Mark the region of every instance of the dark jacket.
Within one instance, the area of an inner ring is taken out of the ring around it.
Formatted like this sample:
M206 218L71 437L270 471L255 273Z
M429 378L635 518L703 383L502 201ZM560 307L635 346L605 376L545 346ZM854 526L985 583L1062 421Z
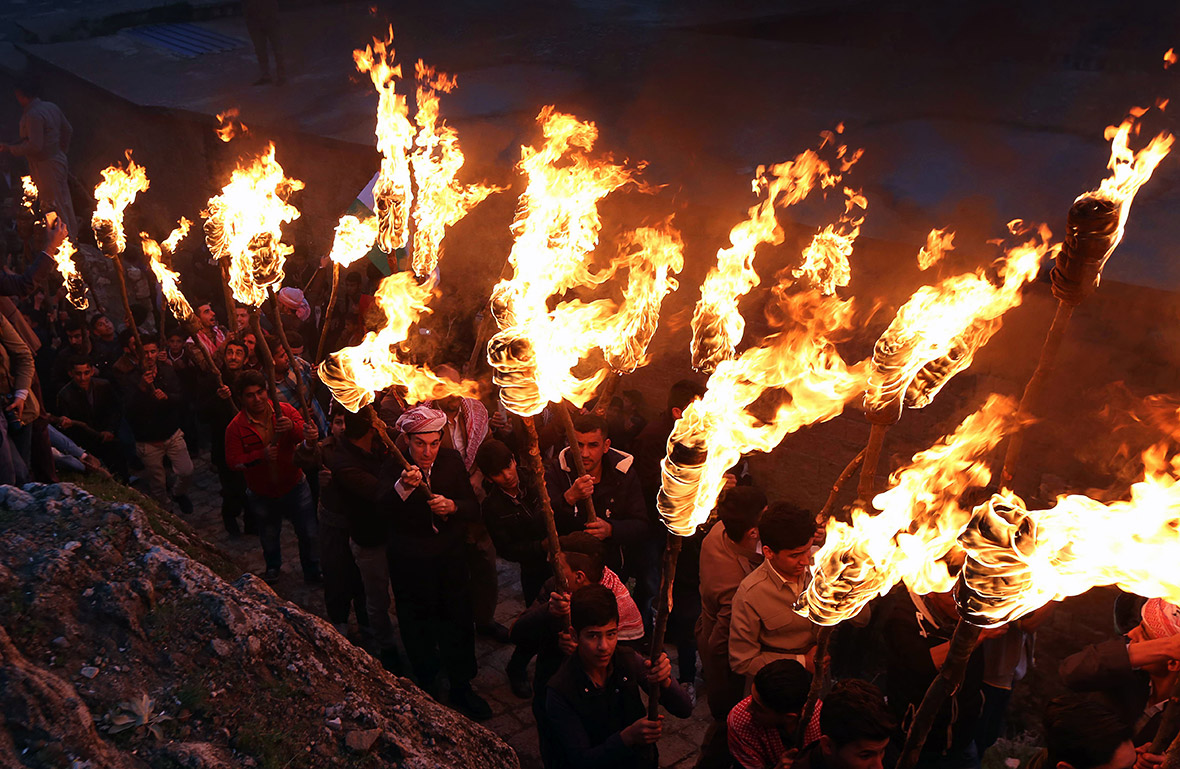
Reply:
M535 575L543 575L549 571L546 542L547 532L535 491L521 484L519 497L511 497L494 484L488 484L490 488L480 507L482 517L491 537L499 557L520 564L523 572L528 571Z
M955 624L935 625L920 614L904 588L899 588L887 597L888 606L883 628L887 644L887 700L903 729L908 729L913 714L937 672L930 654L931 649L949 641ZM983 653L980 647L970 657L963 683L953 696L949 698L936 717L923 752L935 755L965 749L974 739L978 719L982 708Z
M543 706L549 680L558 669L566 658L558 643L558 636L566 626L565 620L549 613L549 595L556 590L555 579L549 578L543 586L538 600L521 614L513 624L510 633L511 641L521 650L537 657L533 680L535 704Z
M378 438L374 436L372 452L365 451L347 439L330 438L321 445L322 465L332 473L332 480L322 491L321 504L331 505L345 517L351 539L362 547L377 547L387 544L396 495L394 485L400 476L401 467Z
M1143 715L1151 694L1150 678L1146 672L1131 668L1126 639L1118 638L1088 646L1063 660L1059 667L1059 674L1066 687L1074 691L1098 693L1128 724L1134 725ZM1157 732L1162 716L1162 710L1149 719L1134 735L1134 744L1138 746L1151 741Z
M460 555L466 536L467 525L479 518L479 506L469 480L469 474L459 453L453 449L441 448L431 469L429 481L432 492L452 500L457 506L457 510L445 519L430 513L425 489L419 485L404 501L395 489L393 496L393 506L390 530L390 556L395 557L417 559Z
M646 716L646 709L640 695L644 668L642 657L632 649L620 646L616 649L605 687L599 688L591 682L576 654L565 661L549 682L546 709L552 731L553 743L558 749L558 766L573 769L634 769L658 767L658 756L653 746L628 747L622 742L621 731L637 720ZM674 680L669 687L660 691L660 703L674 716L685 719L691 715L692 702Z
M614 570L621 562L618 548L642 543L651 531L651 524L644 503L638 477L633 467L634 460L632 456L611 448L602 458L602 480L594 486L593 499L597 515L612 524L612 536L606 540L606 564ZM583 529L587 520L583 503L573 507L565 502L564 495L576 479L575 472L569 463L569 447L561 451L546 473L546 482L554 512L558 532L563 535Z
M144 443L164 441L174 434L180 427L184 405L182 389L179 379L170 365L157 362L157 371L153 386L146 389L139 386L141 371L137 369L125 379L126 417L136 441ZM163 400L155 398L154 389L162 390L167 397Z
M25 271L20 274L0 273L0 295L22 297L32 294L37 284L42 283L55 268L55 262L44 252L38 252L33 261Z
M72 382L61 388L57 395L56 415L67 417L75 423L61 431L84 448L102 443L101 432L117 433L122 414L116 388L106 380L95 377L90 380L90 393L83 391Z

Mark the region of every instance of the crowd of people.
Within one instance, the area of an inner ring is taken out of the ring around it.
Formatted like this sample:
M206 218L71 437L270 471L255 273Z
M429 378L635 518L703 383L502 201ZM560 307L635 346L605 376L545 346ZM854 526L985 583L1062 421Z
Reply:
M697 767L877 769L895 762L903 733L945 656L958 615L951 595L919 595L898 588L837 629L829 650L836 682L804 724L804 708L816 667L817 627L794 611L823 533L812 510L766 496L743 463L731 469L711 520L683 542L665 639L677 658L649 657L666 535L655 506L668 437L685 408L704 393L698 380L675 382L659 415L646 415L642 393L627 389L599 412L575 412L572 441L547 411L539 419L545 483L527 471L523 423L499 406L493 387L484 396L411 403L397 387L378 393L372 410L390 429L384 436L369 410L348 411L317 378L315 356L321 334L329 352L360 340L373 277L350 271L333 320L293 282L279 293L278 323L264 316L254 332L249 308L221 304L215 268L202 295L197 275L195 334L167 321L158 288L133 297L135 328L95 307L83 312L68 305L49 256L74 227L71 208L57 222L32 229L30 247L0 275L0 394L0 483L53 482L60 468L113 475L183 516L191 513L192 457L205 449L220 481L222 519L227 537L258 536L264 580L285 580L281 536L285 521L295 531L302 580L322 587L328 619L393 672L410 675L424 691L475 719L489 719L493 709L471 684L477 673L476 634L514 647L504 673L514 695L531 702L545 767L656 767L664 718L649 719L642 692L655 691L665 712L684 719L702 695L710 717ZM1034 762L1055 769L1154 769L1163 759L1149 748L1180 675L1180 609L1165 601L1120 600L1123 637L1078 650L1060 663L1061 680L1078 694L1054 700L1044 717L1048 747ZM925 769L971 769L1001 733L1011 691L1031 665L1035 632L1050 608L987 634L969 662L966 678L939 712L918 764ZM517 564L525 609L508 627L497 622L497 560ZM552 510L563 558L551 559L543 502ZM25 105L43 128L50 110L34 98ZM459 379L463 364L432 366L443 377Z

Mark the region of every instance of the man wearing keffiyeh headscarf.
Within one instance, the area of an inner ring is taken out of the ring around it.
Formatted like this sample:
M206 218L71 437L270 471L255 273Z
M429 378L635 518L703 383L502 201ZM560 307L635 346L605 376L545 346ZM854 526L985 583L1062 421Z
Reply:
M419 686L437 696L439 673L444 671L449 681L449 704L478 721L493 715L487 703L470 686L476 672L470 578L463 552L468 524L478 518L478 507L464 461L456 450L442 446L442 434L447 422L446 413L423 405L406 410L395 424L404 437L412 469L403 471L395 486L388 556L401 637Z
M1065 685L1074 691L1099 693L1129 723L1134 725L1134 743L1140 750L1154 738L1169 698L1180 693L1180 607L1157 597L1143 604L1140 624L1131 629L1125 636L1089 646L1061 662L1059 672ZM1156 767L1164 758L1144 753L1142 764Z
M495 621L495 612L498 602L498 579L496 575L496 551L482 517L469 525L465 550L473 588L472 601L477 633L503 643L509 643L509 631L505 626ZM447 416L447 422L442 431L442 446L456 449L462 457L472 479L472 485L478 496L481 492L482 476L475 460L478 450L489 434L489 418L487 408L477 399L458 396L449 396L429 403ZM446 363L435 367L436 374L445 379L460 381L462 377L456 368Z

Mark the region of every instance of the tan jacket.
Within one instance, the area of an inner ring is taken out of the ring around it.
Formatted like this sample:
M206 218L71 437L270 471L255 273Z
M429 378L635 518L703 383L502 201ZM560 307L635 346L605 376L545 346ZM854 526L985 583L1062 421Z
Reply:
M39 405L31 390L34 371L34 361L32 353L12 324L0 314L0 395L10 396L20 391L25 392L26 398L21 417L22 424L30 424L39 414Z
M727 536L723 526L719 521L711 529L702 542L700 556L700 582L701 610L697 623L696 633L702 658L709 655L717 655L724 659L728 658L728 645L733 598L741 583L763 560L762 554L742 547Z
M815 643L816 627L808 620L795 613L793 606L797 598L806 587L808 580L807 575L792 583L787 582L765 561L742 581L734 597L729 642L729 659L733 672L752 677L766 664L777 659L791 658L803 663L805 655Z

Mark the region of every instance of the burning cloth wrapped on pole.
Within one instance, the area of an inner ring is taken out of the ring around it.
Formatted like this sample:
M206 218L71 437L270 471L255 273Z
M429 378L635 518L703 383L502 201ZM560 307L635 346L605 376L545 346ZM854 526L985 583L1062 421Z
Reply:
M816 150L806 150L791 161L758 168L753 183L753 191L762 196L760 202L749 209L746 219L731 229L729 246L718 251L716 264L706 276L693 316L692 360L695 370L711 374L720 362L733 356L744 334L745 322L738 308L739 300L759 284L760 279L753 266L758 245L782 243L784 233L776 218L776 208L785 208L803 201L817 185L823 190L836 185L861 156L860 150L850 152L843 143L836 147L837 169L818 155L825 146L836 143L836 133L824 132L824 140ZM846 285L848 280L847 256L851 251L851 242L859 231L860 217L850 216L818 234L804 255L804 263L796 275L807 273L825 293L831 293L837 285ZM864 199L850 190L845 190L850 200L845 212L850 215L854 207L865 208Z
M958 541L966 555L958 602L964 617L975 625L990 627L1021 618L1049 602L1080 594L1094 587L1112 584L1143 597L1161 597L1180 605L1180 473L1180 454L1175 453L1180 436L1180 411L1175 416L1169 438L1143 452L1143 478L1131 486L1127 498L1105 503L1080 494L1061 495L1051 509L1033 510L1012 493L997 494L974 510L973 519Z

